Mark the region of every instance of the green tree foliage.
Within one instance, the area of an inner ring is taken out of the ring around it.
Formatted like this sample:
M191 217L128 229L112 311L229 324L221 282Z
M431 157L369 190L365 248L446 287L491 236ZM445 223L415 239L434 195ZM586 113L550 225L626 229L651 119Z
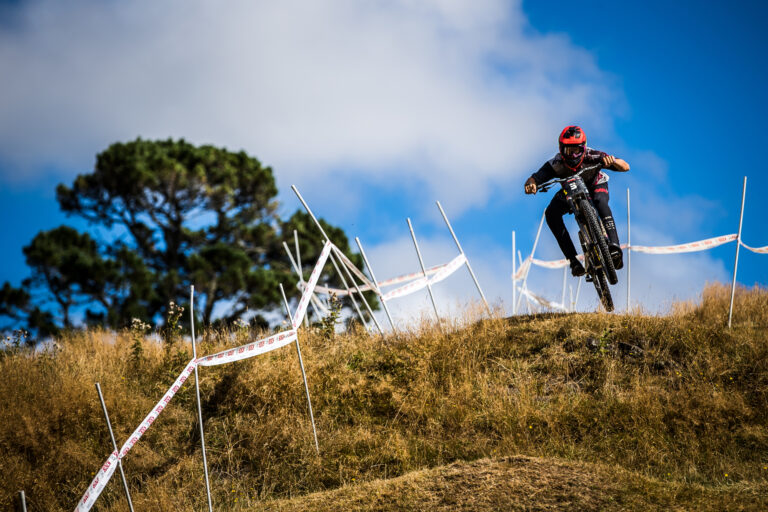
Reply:
M31 324L35 312L38 332L52 332L56 325L67 328L77 323L72 311L84 311L85 322L122 328L138 317L156 323L167 317L169 303L188 304L189 286L195 284L198 316L206 325L215 320L226 322L282 307L278 286L281 281L293 290L297 281L280 243L299 231L305 268L314 263L322 245L321 236L307 215L297 212L284 223L277 215L277 190L272 170L244 152L232 152L212 146L195 146L182 140L147 141L140 138L131 142L114 144L97 156L93 172L79 175L70 186L62 184L57 187L57 199L63 211L87 220L94 228L89 235L65 226L39 233L23 251L33 274L18 290L6 283L0 292L0 316L17 321L23 317ZM348 240L342 230L322 222L331 239L355 262L362 265L359 255L350 254ZM340 285L334 271L331 285Z

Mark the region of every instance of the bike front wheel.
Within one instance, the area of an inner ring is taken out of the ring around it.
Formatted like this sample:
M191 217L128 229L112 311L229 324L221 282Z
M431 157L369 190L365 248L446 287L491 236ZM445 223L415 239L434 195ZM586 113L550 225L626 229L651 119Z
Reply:
M599 249L599 258L602 270L598 273L604 273L607 280L610 284L617 284L618 279L611 255L608 247L606 238L603 233L602 225L593 206L586 199L582 199L580 206L585 218L592 239Z

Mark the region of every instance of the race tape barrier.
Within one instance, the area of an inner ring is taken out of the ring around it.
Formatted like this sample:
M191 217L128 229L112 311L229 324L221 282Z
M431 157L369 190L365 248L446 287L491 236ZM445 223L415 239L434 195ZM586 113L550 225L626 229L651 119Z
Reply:
M319 258L312 272L304 290L293 318L292 325L293 329L297 329L302 321L315 287L325 264L328 258L333 245L330 241L326 241Z
M294 342L297 338L297 334L295 330L290 330L281 332L260 340L255 341L239 347L222 351L202 358L198 358L197 364L200 366L212 366L224 364L245 359L266 353Z
M651 254L678 254L702 251L717 247L736 240L737 236L736 233L683 244L666 246L647 246L635 245L629 246L622 244L622 249L628 249L633 252ZM553 269L561 268L569 264L568 259L552 260L541 260L529 257L523 265L530 260L532 264L541 267ZM741 245L752 252L768 254L768 247L753 248L746 245L742 241ZM522 267L512 279L520 279L525 273ZM583 261L583 255L578 255L577 258Z
M546 308L559 310L567 312L567 308L563 304L552 302L540 296L535 294L529 290L518 287L519 292L523 295L541 305Z
M116 469L118 460L118 452L114 450L99 470L83 496L75 510L77 512L85 512L90 510Z
M381 297L385 300L388 300L408 295L424 288L429 284L430 286L445 279L457 270L462 265L466 262L466 258L464 254L459 255L436 271L431 278L427 279L422 274L421 278L415 280L399 288L389 291Z
M633 252L652 254L673 254L695 252L706 250L731 242L737 239L737 234L731 234L689 243L669 246L640 246L632 245L629 249Z
M755 253L764 254L768 254L768 246L761 247L755 248L749 246L741 242L741 246L750 251Z
M351 262L343 252L334 245L333 249L335 253L346 267L360 279L363 284L370 290L376 290L375 284L371 281L357 268L353 262Z
M519 269L517 269L516 273L510 277L515 281L523 279L529 268L531 264L531 260L530 256L525 259Z
M423 278L423 272L413 272L378 282L380 288L403 283ZM317 285L314 290L318 293L322 293L328 295L332 293L338 296L347 296L350 292L345 290ZM432 275L444 268L449 264L441 264L426 269L427 275ZM376 289L364 283L360 288L361 291L371 291ZM306 289L306 283L298 283L297 285L302 291ZM356 293L356 289L350 289L352 293Z
M121 460L138 441L154 422L196 367L196 362L193 358L188 364L166 393L145 418L121 448L119 454ZM76 507L75 512L86 512L90 510L116 469L118 458L118 452L113 452L105 462L91 483Z

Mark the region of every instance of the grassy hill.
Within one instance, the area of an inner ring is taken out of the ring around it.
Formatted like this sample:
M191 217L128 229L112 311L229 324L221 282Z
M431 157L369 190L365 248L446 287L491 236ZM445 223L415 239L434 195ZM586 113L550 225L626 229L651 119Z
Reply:
M550 458L517 456L498 459L483 459L471 462L459 462L435 468L411 472L401 477L364 483L290 499L272 501L252 509L268 512L328 512L340 510L374 512L413 510L427 510L435 512L480 511L553 511L688 510L720 512L726 510L768 510L768 484L742 483L707 486L668 479L657 479L626 470L620 467Z
M479 321L443 335L429 325L385 339L354 333L324 340L320 333L300 331L322 454L315 454L295 349L287 347L253 360L200 370L206 439L215 507L219 510L288 510L333 509L395 510L413 500L412 508L491 510L495 499L505 507L550 507L640 509L678 505L682 510L707 508L764 509L768 474L768 291L761 289L739 290L733 330L726 329L729 289L708 287L699 304L681 304L666 316L599 314L548 315ZM66 335L47 351L4 350L0 358L0 509L9 509L17 490L25 489L30 510L71 510L111 448L93 383L100 381L119 444L126 439L191 358L189 343L164 346L145 340L138 344L132 332L87 331ZM124 461L136 510L203 510L205 501L193 385L188 382ZM246 342L251 332L206 332L202 355ZM97 503L96 510L126 510L118 475Z

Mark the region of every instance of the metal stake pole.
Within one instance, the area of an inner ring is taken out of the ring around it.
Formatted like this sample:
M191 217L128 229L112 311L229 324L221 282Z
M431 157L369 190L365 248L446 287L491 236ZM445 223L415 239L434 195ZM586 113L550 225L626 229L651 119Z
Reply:
M483 292L467 258L444 211L439 201L435 201L448 228L461 254L465 255L465 263L483 301L490 316L492 316L492 312L490 308Z
M737 271L739 254L739 249L741 245L741 238L743 221L743 217L747 182L747 176L744 177L742 199L740 216L739 227L736 243L736 251L733 277L729 311L728 327L731 328L732 322L732 317L735 292Z
M627 187L627 227L628 231L627 238L627 312L629 312L631 303L630 299L631 279L631 236L630 213L630 191Z
M380 334L383 335L383 331L378 321L375 317L370 306L365 298L364 299L363 293L360 288L350 271L342 260L341 264L350 280L354 286L358 294L361 298L364 305L370 316L377 328Z
M389 322L394 332L396 332L396 329L390 313L386 302L380 289L376 277L364 251L363 247L358 236L355 239L366 266L371 276L373 283L376 284L378 293Z
M287 244L283 241L283 246L290 260L295 272L298 274L300 282L304 283L301 267L296 262L293 257ZM322 318L322 315L321 315L313 301L309 301L318 319ZM306 321L306 315L305 318Z
M368 327L363 315L362 314L350 288L345 279L332 253L332 249L329 255L331 262L342 281L343 285L348 292L348 295L351 300L356 311L364 328L368 331ZM343 261L340 266L344 266Z
M194 285L190 286L190 312L191 332L193 351L193 357L195 361L195 366L194 370L195 376L195 385L198 416L200 431L202 452L204 467L204 472L207 495L207 499L209 512L212 512L212 503L210 490L209 477L207 465L207 459L205 447L203 422L199 386L199 377L198 373L196 349L195 332L194 303Z
M27 512L26 504L25 493L22 489L20 492L19 490L20 496L20 501L22 509L22 512Z
M512 277L513 283L512 314L516 316L516 292L517 294L516 285L516 271L517 267L516 262L516 243L515 232L513 229L512 234Z
M530 299L527 295L522 292L527 290L527 283L524 281L521 287L521 293L518 299L517 308L519 308L520 304L520 300L521 302L524 296L526 300L526 308L527 314L531 315ZM518 261L522 269L523 266L523 260L521 255L521 251L518 250ZM530 273L530 264L525 273L526 278L529 271Z
M429 283L426 271L417 241L412 226L410 218L407 218L407 221L409 228L416 250L419 261L425 280L427 280L427 287L437 320L438 326L442 332L442 327L440 323L440 317L438 313L431 286Z
M580 292L581 286L582 284L583 276L581 277L579 277L579 281L578 282L576 295L575 302L575 307L578 303Z
M567 276L568 266L564 266L566 267L563 267L563 282L562 287L561 304L566 312L568 308L565 308L565 303L564 301L566 292Z
M317 437L315 424L306 374L304 366L298 338L297 334L296 341L296 347L304 384L312 427L315 445L317 454L319 455L319 446ZM281 282L280 284L280 288L288 318L289 325L291 324L292 316L284 290Z
M115 439L105 403L99 383L97 382L95 385L103 411L108 428L114 451L118 452L118 467L120 471L126 495L131 512L134 510L127 482L123 468L121 459L119 455L119 449Z
M341 280L349 294L349 296L358 314L363 325L367 328L364 318L352 294L351 290L347 284L342 273L340 271L332 251L329 256L329 257ZM330 241L330 240L319 222L299 192L295 184L290 186L320 231L326 241Z
M538 227L537 233L530 256L531 260L533 259L535 254L536 249L539 241L542 228L545 218L545 214L546 210L542 215L540 223ZM523 288L527 290L527 284L528 274L530 273L530 269L533 265L532 260L531 262L531 266L528 271L525 275L523 281Z

